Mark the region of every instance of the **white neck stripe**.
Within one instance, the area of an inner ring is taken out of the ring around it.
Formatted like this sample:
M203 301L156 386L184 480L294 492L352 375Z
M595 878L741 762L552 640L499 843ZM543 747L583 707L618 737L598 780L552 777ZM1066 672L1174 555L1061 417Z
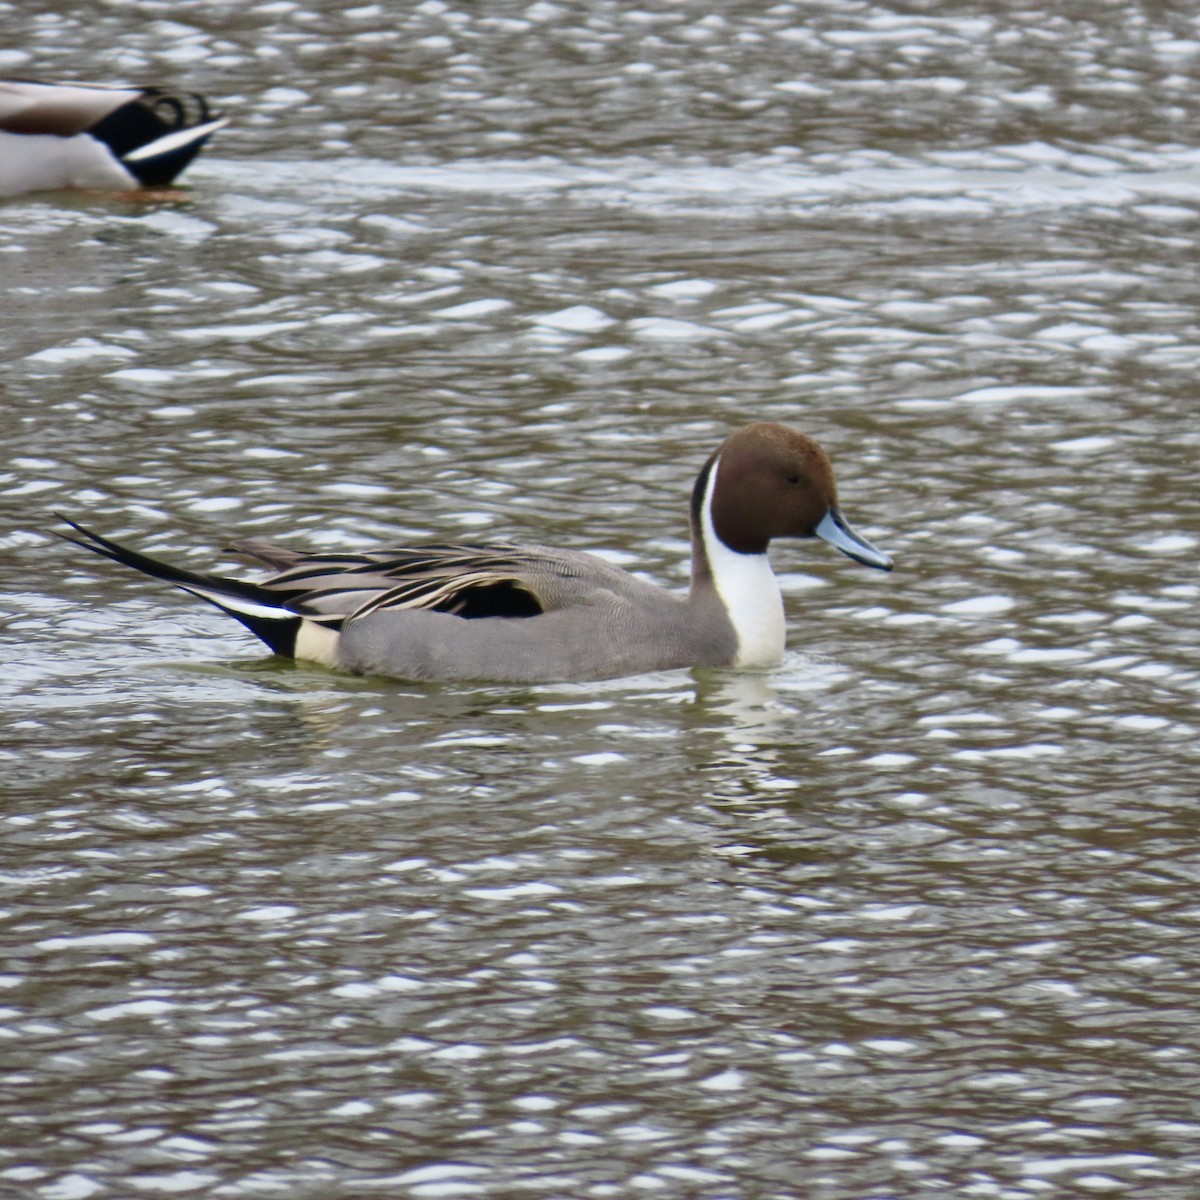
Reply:
M733 550L722 541L716 532L712 516L712 504L720 461L719 456L711 468L701 508L701 536L715 588L733 626L738 646L734 665L744 667L763 667L776 665L782 658L786 634L782 597L766 553L742 554Z

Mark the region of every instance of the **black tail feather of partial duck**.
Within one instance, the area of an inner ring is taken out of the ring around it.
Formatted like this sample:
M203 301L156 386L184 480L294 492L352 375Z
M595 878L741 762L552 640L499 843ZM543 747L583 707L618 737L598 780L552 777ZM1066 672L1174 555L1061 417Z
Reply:
M139 552L103 536L60 513L55 516L81 536L77 537L54 531L62 539L152 577L172 584L209 603L240 622L277 654L292 658L302 618L281 605L277 596L263 586L222 576L192 572Z
M149 86L136 98L122 105L90 128L90 135L103 142L144 187L160 187L168 185L194 160L213 133L228 122L211 112L207 100L197 93L175 92Z

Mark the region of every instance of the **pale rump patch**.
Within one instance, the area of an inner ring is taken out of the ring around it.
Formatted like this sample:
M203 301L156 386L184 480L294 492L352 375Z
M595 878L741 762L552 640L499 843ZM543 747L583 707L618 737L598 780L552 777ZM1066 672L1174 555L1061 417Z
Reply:
M338 666L336 648L339 634L325 626L306 620L302 620L295 642L294 657L334 668Z

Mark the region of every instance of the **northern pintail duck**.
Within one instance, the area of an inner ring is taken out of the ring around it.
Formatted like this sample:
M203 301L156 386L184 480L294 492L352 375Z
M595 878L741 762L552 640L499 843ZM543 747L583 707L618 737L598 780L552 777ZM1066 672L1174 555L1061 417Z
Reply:
M228 122L211 112L205 99L198 94L148 87L0 80L0 196L43 189L76 188L125 189L166 186L193 160L210 136Z
M892 560L853 530L839 511L831 460L813 439L777 423L753 423L730 435L708 459L695 481L691 502L692 581L688 595L670 593L586 552L513 544L398 547L359 553L304 553L252 540L231 546L277 572L258 583L187 571L129 549L68 519L80 538L63 538L181 588L211 603L243 624L276 653L358 673L419 680L521 682L587 680L682 667L769 667L780 662L786 641L783 602L766 553L773 537L821 538L862 564L890 571Z

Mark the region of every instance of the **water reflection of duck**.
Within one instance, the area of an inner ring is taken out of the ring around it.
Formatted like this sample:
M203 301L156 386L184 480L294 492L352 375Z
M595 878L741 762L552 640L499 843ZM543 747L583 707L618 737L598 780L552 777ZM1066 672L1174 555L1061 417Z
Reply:
M212 113L205 98L197 94L163 88L0 80L0 194L9 195L44 189L75 188L126 189L167 186L191 163L210 136L228 121Z
M233 546L278 572L259 584L188 572L134 551L68 521L81 537L77 544L183 588L241 621L275 652L357 672L411 679L520 682L598 679L680 667L768 667L779 663L786 642L782 598L766 554L771 539L819 537L865 565L890 571L892 561L851 528L840 513L831 461L815 441L782 425L762 422L732 433L710 457L695 480L691 501L692 583L689 595L678 595L646 582L591 554L523 545L401 547L364 553L302 553L253 540Z

